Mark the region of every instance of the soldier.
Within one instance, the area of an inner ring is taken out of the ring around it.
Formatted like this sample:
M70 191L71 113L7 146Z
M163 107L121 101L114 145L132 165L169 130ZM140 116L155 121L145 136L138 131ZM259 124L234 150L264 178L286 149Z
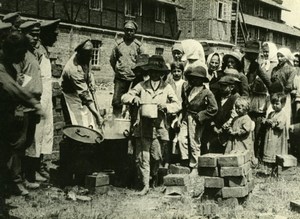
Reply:
M20 14L20 12L12 12L14 13L9 13L5 15L2 19L3 22L7 23L11 23L12 25L12 30L18 30L22 22Z
M126 93L129 89L132 82L135 78L135 75L132 69L135 67L136 61L137 56L143 53L141 46L142 46L141 42L135 38L135 34L138 28L138 26L134 21L130 20L125 22L124 29L125 34L123 38L117 41L115 46L112 51L110 59L110 63L115 73L114 84L114 93L112 103L113 109L113 113L116 117L120 117L122 113L122 109L121 96Z

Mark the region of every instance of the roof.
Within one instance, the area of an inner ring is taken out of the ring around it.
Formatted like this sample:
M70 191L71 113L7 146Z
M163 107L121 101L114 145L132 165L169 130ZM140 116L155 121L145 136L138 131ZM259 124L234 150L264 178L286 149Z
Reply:
M279 32L295 36L300 37L300 30L297 29L292 27L285 24L272 21L260 18L245 14L243 14L245 21L246 24L259 27L266 29L268 29Z
M200 39L200 43L206 43L213 46L219 46L217 45L221 46L230 47L235 46L234 44L227 42L215 40L212 40Z
M267 4L270 5L274 6L283 10L291 12L290 11L290 10L278 3L272 0L259 0L259 1Z
M183 6L176 2L178 1L174 0L156 0L156 1L161 3L170 5L183 9L185 9Z

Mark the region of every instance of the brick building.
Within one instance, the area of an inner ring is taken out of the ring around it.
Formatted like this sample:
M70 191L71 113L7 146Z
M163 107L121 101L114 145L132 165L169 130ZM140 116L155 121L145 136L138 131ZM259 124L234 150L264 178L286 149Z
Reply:
M62 21L60 27L60 33L58 37L58 41L52 51L57 59L57 63L64 65L72 54L76 45L86 39L92 39L94 46L94 53L92 63L97 80L107 80L111 81L113 77L113 72L109 62L109 56L116 39L122 37L124 21L130 19L135 20L139 26L137 33L137 38L143 42L146 53L153 54L163 54L166 60L171 59L171 46L179 35L176 8L183 8L171 0L2 0L0 10L1 15L15 11L20 11L23 19L53 19L60 18Z

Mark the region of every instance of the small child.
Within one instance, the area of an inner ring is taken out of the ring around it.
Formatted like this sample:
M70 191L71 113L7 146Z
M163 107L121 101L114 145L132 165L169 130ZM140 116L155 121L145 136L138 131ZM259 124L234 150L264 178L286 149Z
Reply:
M276 93L271 96L271 102L273 110L268 116L267 119L263 119L263 123L266 127L266 133L264 145L264 150L263 161L265 162L265 166L270 168L274 168L274 165L276 161L276 155L282 155L288 153L288 144L287 121L287 117L284 110L281 110L284 108L286 101L286 96L281 93Z
M236 117L234 117L231 125L228 129L227 131L230 135L230 137L228 141L226 146L225 153L231 153L234 151L239 151L243 152L244 151L249 150L252 155L252 161L254 161L254 141L253 137L254 123L248 115L248 114L250 107L250 102L249 98L248 98L244 96L236 98L235 107Z

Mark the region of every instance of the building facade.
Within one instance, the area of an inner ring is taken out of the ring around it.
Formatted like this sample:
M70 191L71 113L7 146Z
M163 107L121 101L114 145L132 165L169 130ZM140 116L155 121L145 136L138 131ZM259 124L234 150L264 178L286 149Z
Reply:
M176 8L183 8L171 0L5 0L1 2L0 13L3 15L10 12L19 11L24 19L61 19L60 32L58 37L58 41L52 51L57 59L57 63L64 65L74 51L75 47L84 40L91 39L94 46L94 51L92 63L97 80L112 80L114 74L109 62L109 57L116 40L123 36L123 30L124 22L130 19L136 21L139 27L137 33L137 38L143 42L146 54L162 54L166 60L171 60L171 46L179 36Z

